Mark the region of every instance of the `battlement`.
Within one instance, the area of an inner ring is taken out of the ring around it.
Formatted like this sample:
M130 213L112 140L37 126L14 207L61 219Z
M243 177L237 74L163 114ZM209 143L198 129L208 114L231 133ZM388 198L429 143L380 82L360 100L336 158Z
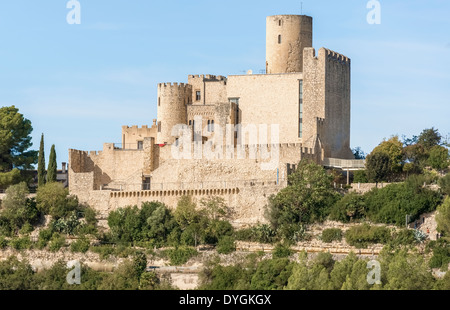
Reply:
M158 86L160 88L172 87L173 88L191 88L193 87L189 84L174 82L176 83L167 82L169 83L159 83Z
M200 79L214 81L226 81L227 78L223 76L219 75L219 76L212 75L206 74L208 75L189 75L189 78L192 79Z
M321 50L324 50L325 56L328 59L336 61L342 63L340 64L350 65L350 60L348 57L333 51L325 48L321 48Z
M130 126L124 125L123 127L122 125L122 130L132 129L135 130L144 129L144 130L149 128L148 125L142 125L142 127L137 126L139 125L134 125ZM156 122L155 120L154 124Z

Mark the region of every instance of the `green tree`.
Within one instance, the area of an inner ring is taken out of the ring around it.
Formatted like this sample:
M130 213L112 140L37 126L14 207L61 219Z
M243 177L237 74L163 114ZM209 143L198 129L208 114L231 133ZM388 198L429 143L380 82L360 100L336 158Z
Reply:
M388 140L386 140L381 143L372 151L371 155L378 153L383 153L389 156L389 162L390 172L394 173L394 174L402 171L402 168L404 159L403 144L400 140L398 136L394 136Z
M39 214L33 199L28 198L29 193L28 188L25 182L15 185L10 186L6 191L6 196L2 203L3 209L1 213L1 216L6 219L9 223L10 228L13 232L17 232L25 223L34 224L39 220Z
M192 196L182 196L178 202L177 207L174 213L175 219L182 229L185 229L192 224L199 222L200 214L196 209L196 204L192 200Z
M366 214L366 206L365 197L357 193L354 192L347 194L341 199L335 203L331 210L330 215L330 219L333 220L342 222L347 223L351 221L364 218Z
M273 229L278 231L282 237L290 238L297 232L301 230L301 223L310 223L323 220L328 215L330 207L338 200L338 195L333 189L331 176L327 174L324 168L310 161L302 160L294 173L289 176L289 185L280 191L276 196L272 196L269 200L269 204L266 209L266 217L269 221Z
M433 168L437 170L443 170L449 167L449 153L448 149L442 146L437 145L431 148L429 157L428 162L431 166Z
M57 163L56 156L55 145L52 145L50 153L48 169L47 174L47 183L49 183L56 182L57 178Z
M417 143L418 144L422 145L426 151L430 151L433 147L441 144L442 137L437 129L434 129L434 127L430 128L432 129L427 129L423 130L421 134L419 135Z
M438 180L438 183L441 188L442 192L447 195L450 195L450 173L448 173L448 174Z
M378 183L386 180L391 170L390 165L390 160L389 156L385 153L381 152L376 152L367 156L366 163L366 168L367 174L369 181Z
M439 231L443 232L444 236L450 237L450 197L446 197L444 203L437 208L436 223L437 221Z
M289 277L286 289L291 290L328 290L330 287L330 281L329 274L334 264L331 255L328 253L320 253L315 260L309 263L308 262L306 253L302 253L299 258L299 262L294 265L291 276Z
M381 263L382 279L384 272L385 282L384 289L389 290L430 290L434 285L434 280L432 275L428 270L428 268L422 256L418 254L409 254L405 249L392 254L385 254L379 255L382 261Z
M4 107L0 108L0 172L6 172L10 171L14 168L23 169L31 169L32 165L36 163L37 156L37 152L27 150L32 146L31 137L32 127L31 122L23 117L14 106L9 107Z
M38 185L39 187L44 185L46 183L45 174L46 176L45 164L45 160L44 141L44 134L41 135L41 136L39 152L38 161L38 172L37 170L38 176Z
M31 266L27 261L20 261L15 257L9 257L7 260L0 262L0 290L29 290L36 289L35 285L34 276L35 274Z
M223 198L221 197L210 197L208 198L203 198L200 202L201 206L202 204L204 214L212 221L222 219L228 216L228 215L230 211Z
M251 280L250 288L253 290L279 290L284 288L288 284L288 280L292 273L293 264L286 258L278 258L280 259L265 260L260 263L257 268Z
M38 188L36 198L37 206L38 210L46 214L52 215L55 219L65 217L69 213L77 208L78 204L76 200L68 200L68 190L64 188L62 184L58 183L49 183Z

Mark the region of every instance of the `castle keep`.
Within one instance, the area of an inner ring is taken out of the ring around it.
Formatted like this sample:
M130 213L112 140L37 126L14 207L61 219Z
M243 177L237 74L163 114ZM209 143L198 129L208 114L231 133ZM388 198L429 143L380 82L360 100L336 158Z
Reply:
M232 209L235 224L251 224L262 220L267 198L287 185L287 176L303 158L309 158L325 166L348 167L352 165L353 155L350 148L350 58L322 47L317 53L312 46L313 29L311 16L279 15L267 17L266 60L266 74L252 74L223 76L205 75L189 75L187 83L162 83L158 85L157 106L157 118L151 127L122 126L122 145L105 143L101 152L69 151L69 192L96 209L104 219L115 208L139 204L146 201L161 201L174 208L181 195L191 195L195 201L212 196L221 196Z

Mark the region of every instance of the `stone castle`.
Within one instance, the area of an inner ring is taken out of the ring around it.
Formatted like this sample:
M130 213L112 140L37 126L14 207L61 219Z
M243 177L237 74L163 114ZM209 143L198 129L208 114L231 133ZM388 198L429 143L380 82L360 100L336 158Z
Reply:
M224 76L204 75L189 75L187 83L163 83L158 85L157 108L157 118L151 127L122 126L122 145L105 143L101 152L69 151L69 183L70 193L77 196L81 202L87 203L99 211L101 217L106 218L109 212L117 208L149 201L160 201L174 208L181 196L190 195L197 201L212 196L221 196L233 211L233 223L237 225L253 224L262 221L267 198L287 185L287 177L302 158L309 158L322 165L348 169L356 165L350 147L350 58L322 47L317 54L312 46L313 31L312 18L304 15L277 15L267 17L266 60L266 73Z

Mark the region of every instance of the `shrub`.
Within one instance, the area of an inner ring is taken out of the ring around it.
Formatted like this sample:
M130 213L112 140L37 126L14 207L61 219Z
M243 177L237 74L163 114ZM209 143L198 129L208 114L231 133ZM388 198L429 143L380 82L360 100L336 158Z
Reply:
M183 247L181 247L173 249L165 250L164 253L170 260L170 264L176 266L182 265L186 263L190 258L198 254L198 253L194 248L181 246Z
M342 239L342 230L337 228L331 228L329 229L325 229L322 233L322 241L326 243L330 243L334 241L341 241Z
M8 245L8 241L9 240L5 239L5 237L1 236L0 239L0 249L5 249Z
M355 226L351 228L345 233L345 237L348 244L355 247L360 248L366 248L370 244L379 243L384 244L391 240L391 235L389 229L385 227L379 227L371 226L367 224L362 224L364 225Z
M368 183L369 181L368 179L366 170L358 170L354 172L353 177L353 182L356 183Z
M450 245L446 242L436 242L433 248L433 255L430 260L429 264L431 268L440 268L443 270L448 270L448 266L450 262Z
M443 177L439 179L438 184L441 188L441 190L444 194L449 195L450 195L450 172Z
M64 236L63 236L58 233L53 233L51 240L50 239L49 250L52 252L56 252L60 250L65 244L65 240Z
M333 220L342 222L347 223L353 220L358 219L362 219L366 216L365 212L366 206L365 197L359 194L355 193L351 193L346 195L341 199L335 203L331 209L330 214L330 219Z
M221 254L228 254L236 250L236 247L234 238L231 236L225 236L221 238L220 238L216 248L218 253Z
M89 249L90 245L90 241L86 238L81 238L72 243L70 247L72 252L79 253L86 253Z
M101 260L104 260L114 253L114 248L110 245L103 245L99 246L95 246L90 248L92 252L99 254Z
M388 243L395 247L403 245L412 245L418 242L415 235L415 231L414 230L404 229L399 230L401 231L395 232L393 233L391 242Z
M9 243L11 247L17 250L22 250L29 249L31 246L31 241L29 237L27 236L24 237L11 239Z
M38 244L37 245L39 249L43 249L48 243L51 239L53 234L53 231L50 229L44 229L39 232Z
M378 223L394 224L400 227L405 224L405 217L407 214L411 216L411 220L414 221L422 214L434 211L441 202L441 195L438 193L423 187L423 182L420 186L415 180L411 180L401 184L393 184L381 189L376 188L364 195L367 210L366 211L367 217L371 220Z
M282 258L286 258L292 255L292 252L288 244L278 243L273 250L273 259Z

